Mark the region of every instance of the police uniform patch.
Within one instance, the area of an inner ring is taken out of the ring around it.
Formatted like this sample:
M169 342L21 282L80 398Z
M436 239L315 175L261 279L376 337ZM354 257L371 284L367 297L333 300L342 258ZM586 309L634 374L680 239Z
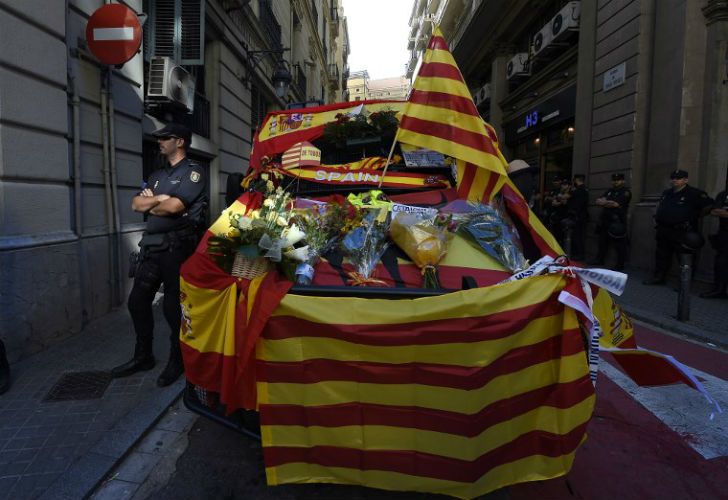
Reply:
M193 182L199 182L200 178L201 177L199 172L193 171L192 171L190 175L190 180Z

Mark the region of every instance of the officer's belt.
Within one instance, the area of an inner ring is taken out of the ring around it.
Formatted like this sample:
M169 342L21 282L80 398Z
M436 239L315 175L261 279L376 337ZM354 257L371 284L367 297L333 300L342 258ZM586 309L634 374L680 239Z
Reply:
M673 229L684 230L688 230L692 228L692 224L690 222L686 221L687 222L683 222L675 224L666 224L668 223L657 222L657 225L664 228Z

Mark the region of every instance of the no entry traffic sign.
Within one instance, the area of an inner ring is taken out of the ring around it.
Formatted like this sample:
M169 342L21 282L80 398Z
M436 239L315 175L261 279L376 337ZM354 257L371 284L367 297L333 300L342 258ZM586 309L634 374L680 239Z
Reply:
M119 4L107 4L95 11L89 20L86 29L86 38L90 50L103 64L117 65L125 63L133 57L140 48L142 36L141 25L135 13L125 5Z

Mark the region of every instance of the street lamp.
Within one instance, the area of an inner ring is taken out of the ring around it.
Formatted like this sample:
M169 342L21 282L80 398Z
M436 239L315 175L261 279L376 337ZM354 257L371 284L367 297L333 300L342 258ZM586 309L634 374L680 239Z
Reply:
M280 59L271 79L276 95L280 98L286 97L293 79L291 74L287 67L288 65L284 59Z
M249 90L251 86L251 78L259 64L263 56L269 54L275 54L277 57L276 66L271 78L272 83L276 94L279 98L284 98L288 95L289 88L293 78L288 68L288 63L283 58L283 52L291 49L287 48L282 48L277 50L261 50L255 51L251 50L247 50L247 56L246 65L248 69L247 75L241 80Z

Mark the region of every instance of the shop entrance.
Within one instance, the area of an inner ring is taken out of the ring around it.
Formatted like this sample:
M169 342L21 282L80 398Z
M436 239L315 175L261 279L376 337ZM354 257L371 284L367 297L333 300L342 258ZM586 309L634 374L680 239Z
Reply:
M539 215L543 209L543 200L546 194L554 188L553 179L566 178L571 179L572 175L574 128L574 121L570 120L520 139L516 145L514 158L522 159L532 166L539 166L538 188L535 196L533 209Z

